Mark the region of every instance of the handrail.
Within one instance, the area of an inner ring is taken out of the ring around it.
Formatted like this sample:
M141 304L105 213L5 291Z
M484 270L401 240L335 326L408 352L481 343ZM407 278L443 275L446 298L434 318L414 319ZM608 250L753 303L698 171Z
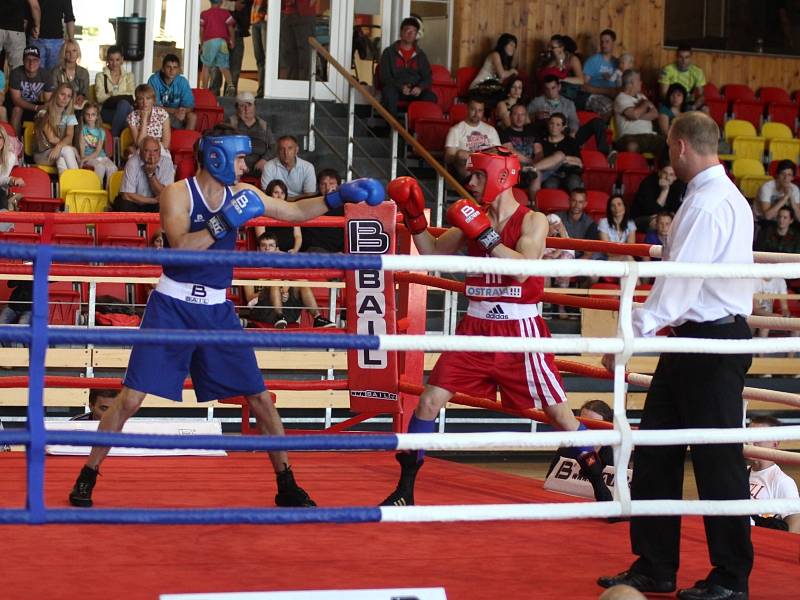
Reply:
M385 108L376 98L337 61L331 55L313 36L308 38L310 46L314 49L334 68L347 80L350 85L361 93L369 103L387 122L413 149L421 157L462 197L472 199L471 194L453 177L451 173L428 152Z

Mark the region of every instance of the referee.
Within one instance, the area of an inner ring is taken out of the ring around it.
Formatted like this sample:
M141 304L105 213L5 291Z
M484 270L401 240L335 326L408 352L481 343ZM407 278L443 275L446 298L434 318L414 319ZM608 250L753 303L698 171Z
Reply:
M688 184L683 204L676 214L663 254L665 261L703 263L752 263L753 217L747 201L729 179L717 157L718 127L712 119L700 112L684 113L674 120L668 136L670 162L679 178ZM646 398L640 429L651 430L686 428L742 428L744 377L751 364L752 355L731 355L666 353L661 355ZM661 328L672 326L673 335L692 338L748 339L752 336L743 316L751 314L753 290L750 280L687 278L657 278L644 306L633 311L633 328L637 336L654 336ZM746 600L753 559L749 516L703 517L712 570L705 579L676 594L682 600ZM679 559L681 517L632 517L630 532L633 553L639 556L626 572L597 579L602 588L625 583L643 592L664 593L675 591ZM749 499L748 477L740 444L694 444L691 453L700 499L710 500ZM632 487L632 499L681 499L686 445L672 445L662 447L642 446L635 448ZM602 363L612 370L614 355L605 355Z

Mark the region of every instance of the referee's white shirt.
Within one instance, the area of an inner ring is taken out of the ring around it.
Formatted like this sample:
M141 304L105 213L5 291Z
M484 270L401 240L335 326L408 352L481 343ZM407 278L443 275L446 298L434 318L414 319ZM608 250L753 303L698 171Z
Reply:
M751 209L746 200L727 176L722 165L715 165L699 173L689 182L683 203L676 213L668 239L663 250L663 260L691 263L752 263L753 218ZM652 336L663 327L680 325L688 321L711 321L730 315L749 315L752 311L754 279L674 278L657 278L643 307L634 310L632 314L634 333L638 336Z

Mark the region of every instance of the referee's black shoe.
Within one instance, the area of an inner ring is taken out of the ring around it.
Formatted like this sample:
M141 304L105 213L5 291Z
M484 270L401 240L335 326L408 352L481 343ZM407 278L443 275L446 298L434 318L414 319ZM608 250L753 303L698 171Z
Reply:
M296 482L290 467L286 466L285 469L276 475L278 491L275 497L275 502L277 506L284 507L314 507L317 505L310 497Z
M69 496L70 504L77 507L92 507L93 503L92 498L92 492L95 485L97 476L100 472L85 465L81 471Z
M748 600L749 595L748 592L731 590L717 584L709 582L704 579L695 583L694 587L677 590L677 597L682 600Z
M606 576L598 578L597 582L600 587L609 588L618 585L626 585L634 588L644 593L670 593L676 590L676 585L675 579L667 580L658 580L644 574L628 570L613 576Z
M417 451L412 452L398 452L395 456L396 460L401 466L401 474L396 489L385 499L381 502L380 506L410 506L414 505L414 491L415 479L418 472L424 461L417 459Z

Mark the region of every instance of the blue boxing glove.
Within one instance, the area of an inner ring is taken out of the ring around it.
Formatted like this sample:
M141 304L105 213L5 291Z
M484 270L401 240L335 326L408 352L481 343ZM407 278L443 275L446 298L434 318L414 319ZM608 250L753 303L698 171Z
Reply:
M370 178L360 178L340 185L337 190L327 193L324 198L325 202L329 209L333 209L342 207L344 203L356 203L365 202L372 206L380 204L385 200L385 191L383 186L378 180Z
M226 236L231 230L235 230L252 218L263 216L265 208L261 198L256 192L250 189L244 189L234 194L223 206L219 212L208 220L206 226L214 239L220 239Z

